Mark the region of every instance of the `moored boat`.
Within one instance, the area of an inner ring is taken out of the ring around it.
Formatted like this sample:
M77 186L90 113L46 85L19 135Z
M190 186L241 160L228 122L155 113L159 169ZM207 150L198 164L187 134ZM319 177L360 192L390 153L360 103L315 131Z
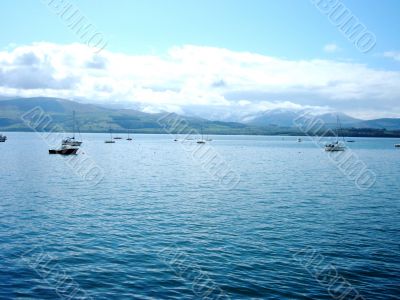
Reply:
M7 139L8 138L4 135L0 134L0 142L5 142Z
M201 129L201 139L197 140L197 144L205 144L206 142L203 136L203 129Z
M73 111L73 136L62 140L62 146L70 146L77 147L81 146L82 142L83 141L80 141L76 140L75 135L75 111Z
M62 141L62 145L69 146L74 146L78 147L81 146L82 142L81 141L77 141L76 142L75 137L70 137L72 138L67 138Z
M114 141L112 135L111 126L109 132L110 134L110 139L109 140L105 140L105 143L109 144L114 143L116 142Z
M133 140L130 136L129 130L128 132L128 136L126 140L131 141Z
M341 126L339 118L339 116L337 116L337 128L335 133L336 139L336 141L329 143L325 145L325 151L332 152L345 151L346 149L345 140L343 136L342 137L343 141L339 141L339 137L341 133Z
M79 149L80 148L69 146L64 145L60 147L62 148L56 149L49 149L49 154L53 154L68 155L75 155Z
M338 141L331 143L325 145L325 151L333 152L340 151L344 151L346 150L346 146L342 143Z

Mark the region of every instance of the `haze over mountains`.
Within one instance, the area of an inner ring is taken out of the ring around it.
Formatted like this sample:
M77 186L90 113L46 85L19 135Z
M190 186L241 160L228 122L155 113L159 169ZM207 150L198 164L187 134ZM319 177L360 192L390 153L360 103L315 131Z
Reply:
M338 117L343 128L368 128L377 129L400 130L400 119L396 118L386 118L370 120L363 120L352 117L340 112L334 113L317 114L315 117L323 121L328 127L332 127L336 126ZM293 121L306 112L303 110L298 111L277 109L275 110L266 111L255 115L249 116L243 120L243 123L252 125L261 126L274 125L282 127L293 127Z
M0 131L23 131L30 130L20 117L25 113L36 107L40 107L49 114L55 123L60 124L68 131L72 126L72 112L76 111L78 128L83 132L103 132L108 131L110 127L115 131L124 132L128 131L148 133L165 133L158 122L159 118L168 112L152 114L130 109L109 108L91 104L87 104L63 99L42 97L9 99L0 97ZM275 109L245 116L238 122L227 122L216 120L207 120L202 118L190 116L181 116L188 122L189 126L198 130L202 129L206 132L212 134L299 134L298 129L294 127L294 120L303 114L304 110ZM362 120L354 118L342 113L326 113L315 116L324 122L327 127L336 127L337 121L337 116L339 116L343 128L352 128L353 131L367 129L400 131L400 119L391 118L370 120Z

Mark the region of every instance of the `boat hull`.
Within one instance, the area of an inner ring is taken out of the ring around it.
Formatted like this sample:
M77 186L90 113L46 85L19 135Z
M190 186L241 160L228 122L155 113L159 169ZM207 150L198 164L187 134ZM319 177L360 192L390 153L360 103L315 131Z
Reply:
M49 154L53 154L66 155L73 155L77 154L78 149L74 148L70 148L66 149L51 149L49 150Z

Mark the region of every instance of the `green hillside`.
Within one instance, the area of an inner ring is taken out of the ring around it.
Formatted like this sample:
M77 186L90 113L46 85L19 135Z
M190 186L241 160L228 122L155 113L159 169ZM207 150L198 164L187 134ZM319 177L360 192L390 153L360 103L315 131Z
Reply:
M185 117L167 113L161 114L151 114L129 109L112 109L90 104L85 104L63 99L53 98L38 97L34 98L23 98L4 100L0 100L0 131L31 131L32 129L23 121L22 116L35 108L39 108L45 112L52 120L51 125L52 128L56 127L58 131L72 131L73 125L72 112L76 111L76 128L81 132L107 132L111 128L113 132L117 132L124 133L128 132L137 133L167 133L158 120L163 117L167 119L165 123L174 123L175 119L185 120L187 124L186 130L179 133L188 133L192 128L200 132L202 129L204 134L258 135L305 135L296 128L290 127L281 127L273 125L265 126L244 124L232 122L211 121L199 118ZM356 127L343 129L344 136L367 137L400 137L400 130L390 130L383 128L367 128ZM323 132L315 132L316 136ZM383 124L389 124L388 120ZM45 132L50 128L44 128ZM181 126L178 130L182 130Z
M168 114L150 114L128 109L111 109L89 104L84 104L62 99L37 97L39 98L30 98L6 100L0 101L0 131L29 131L32 129L23 122L22 116L33 109L38 107L44 111L51 117L53 123L61 128L65 131L71 131L73 126L72 116L72 112L76 111L76 120L77 128L82 132L107 132L110 128L115 132L160 133L165 133L165 131L158 121L162 117ZM199 130L203 129L204 133L209 134L267 134L268 130L237 123L210 121L198 118L182 117L168 113L170 119L178 117L187 121L189 125L188 130L191 128Z

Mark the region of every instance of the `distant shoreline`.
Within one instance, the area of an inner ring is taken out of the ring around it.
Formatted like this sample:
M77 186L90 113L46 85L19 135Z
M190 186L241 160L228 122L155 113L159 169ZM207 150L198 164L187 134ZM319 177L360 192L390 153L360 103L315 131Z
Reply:
M234 133L236 132L228 133L220 133L204 132L204 135L221 136L271 136L294 137L320 137L322 136L327 137L331 137L334 135L307 135L300 132L298 134L294 133L286 133L282 132L272 133ZM374 132L368 132L371 134L351 134L353 135L344 134L344 138L391 138L396 139L400 138L400 132L386 131L386 134L374 134ZM172 134L161 131L160 132L152 131L140 131L130 130L129 133L132 135L137 134L160 135L175 135L184 136L190 134L182 133L172 133ZM0 132L7 133L5 132L20 133L35 133L36 131L30 130L10 130L0 129ZM109 131L84 131L80 134L89 134L93 133L100 134L109 134ZM116 135L121 134L128 134L129 131L113 131L112 133ZM68 134L72 132L55 131L54 134L60 133L64 133ZM38 133L48 133L51 131L37 131ZM375 129L371 129L371 130L375 131Z
M88 133L109 133L110 128L114 134L125 134L129 133L136 134L190 134L195 135L201 132L206 135L281 136L333 136L337 126L337 118L332 116L324 116L303 128L298 128L296 120L302 120L299 114L284 116L278 114L277 119L266 119L259 123L248 123L228 122L205 119L168 113L149 114L140 111L127 109L123 110L113 109L56 98L37 97L33 98L15 99L0 101L0 132L30 132L34 129L42 131L72 131L75 126L77 132ZM400 138L400 119L380 119L365 121L355 120L344 122L344 128L340 128L340 136L350 137ZM28 119L32 117L33 127L29 125ZM72 116L76 114L76 119Z

